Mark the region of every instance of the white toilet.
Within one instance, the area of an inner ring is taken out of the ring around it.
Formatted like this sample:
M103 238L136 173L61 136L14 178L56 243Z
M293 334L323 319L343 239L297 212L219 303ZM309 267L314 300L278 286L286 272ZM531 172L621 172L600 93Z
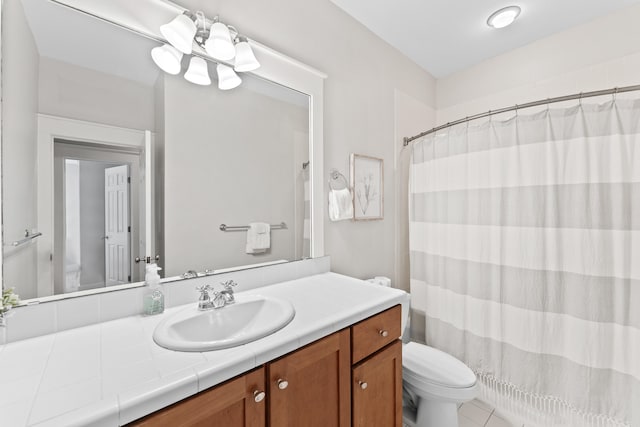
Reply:
M477 379L473 371L462 362L449 354L429 346L409 341L410 329L409 309L408 304L403 307L402 319L403 357L403 418L404 424L410 427L458 427L458 405L473 399L478 395ZM372 284L387 287L391 286L391 279L384 277L376 277L366 281Z
M403 346L403 422L410 427L458 427L458 405L475 398L477 394L476 376L470 368L454 357L437 349L422 344L410 342Z

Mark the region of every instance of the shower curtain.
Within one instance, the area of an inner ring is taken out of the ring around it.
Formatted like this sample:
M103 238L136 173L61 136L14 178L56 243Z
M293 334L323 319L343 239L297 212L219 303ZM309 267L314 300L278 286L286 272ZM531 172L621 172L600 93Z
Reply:
M581 104L568 109L550 109L531 115L516 114L511 120L460 125L425 137L413 144L410 172L410 214L411 289L417 304L426 307L426 342L461 359L478 374L482 398L498 406L498 410L519 417L529 426L640 426L640 101L615 99L602 105Z

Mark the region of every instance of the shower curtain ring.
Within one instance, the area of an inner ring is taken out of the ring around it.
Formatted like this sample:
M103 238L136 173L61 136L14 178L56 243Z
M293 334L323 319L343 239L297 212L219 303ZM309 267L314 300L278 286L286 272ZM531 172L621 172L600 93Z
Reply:
M613 95L612 93L613 99L614 102L617 101L617 94L619 89L620 88L616 87L614 89Z
M582 102L583 96L583 92L580 92L579 97L579 106L581 107L583 106Z

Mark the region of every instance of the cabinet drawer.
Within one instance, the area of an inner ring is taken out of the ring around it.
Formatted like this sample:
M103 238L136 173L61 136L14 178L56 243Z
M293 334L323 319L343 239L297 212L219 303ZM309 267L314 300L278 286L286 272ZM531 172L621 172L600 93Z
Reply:
M401 306L398 305L394 307L360 322L352 327L351 340L352 338L352 363L355 364L383 347L399 338L401 334Z

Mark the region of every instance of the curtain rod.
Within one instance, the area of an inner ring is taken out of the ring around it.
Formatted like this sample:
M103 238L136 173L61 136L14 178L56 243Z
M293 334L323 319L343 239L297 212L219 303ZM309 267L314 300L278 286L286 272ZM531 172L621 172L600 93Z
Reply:
M620 93L640 90L640 85L632 85L634 86L618 87L610 89L587 92L583 92L575 94L557 97L516 105L495 110L490 110L486 112L470 116L432 128L432 129L410 137L403 138L403 146L407 146L411 142L419 138L449 127L459 124L493 115L512 111L527 108L554 103L590 97L602 96Z

